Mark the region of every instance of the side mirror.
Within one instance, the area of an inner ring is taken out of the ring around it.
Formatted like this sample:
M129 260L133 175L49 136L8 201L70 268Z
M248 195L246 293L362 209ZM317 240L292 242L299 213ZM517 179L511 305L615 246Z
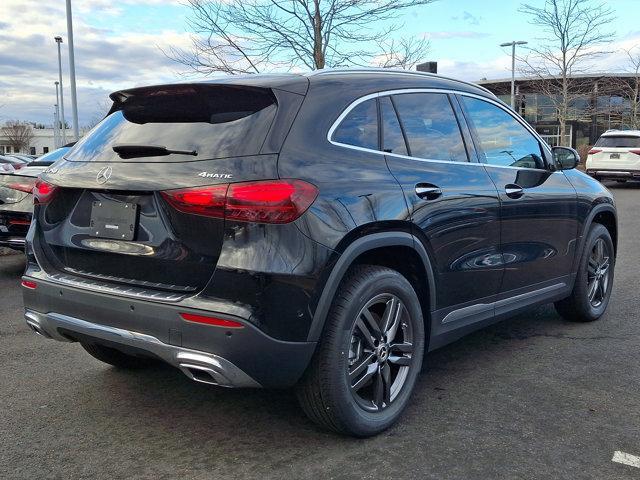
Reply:
M554 146L556 147L552 147L553 157L556 164L559 170L568 170L576 168L580 161L580 155L576 150L572 148L559 146Z

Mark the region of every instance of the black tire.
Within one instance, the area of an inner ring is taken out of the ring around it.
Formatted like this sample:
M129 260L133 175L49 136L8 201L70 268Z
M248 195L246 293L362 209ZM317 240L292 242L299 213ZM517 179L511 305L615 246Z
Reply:
M567 320L581 322L590 322L599 319L605 311L609 302L614 277L615 259L614 246L609 232L603 225L594 223L589 231L580 260L577 276L573 290L569 297L555 303L555 307L559 314ZM606 280L601 273L601 267L596 265L593 255L598 245L602 246L604 256L608 258L608 266L606 270ZM600 285L595 285L597 295L592 300L590 288L594 287L594 281L598 281Z
M126 354L116 349L93 343L81 342L81 346L92 356L98 360L121 369L137 369L146 367L152 364L153 360L149 358L139 357Z
M308 369L297 388L297 395L304 412L319 425L339 433L360 437L372 436L385 430L397 420L407 406L423 361L425 334L421 305L413 288L406 278L396 271L385 267L364 265L352 268L340 285L327 318L321 342ZM381 327L377 332L371 318ZM365 335L362 326L371 335ZM371 401L367 398L370 391Z

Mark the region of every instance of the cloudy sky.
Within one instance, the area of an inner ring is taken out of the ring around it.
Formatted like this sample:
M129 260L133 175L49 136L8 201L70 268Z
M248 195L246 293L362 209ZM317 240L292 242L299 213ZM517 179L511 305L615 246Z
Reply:
M88 124L103 109L107 96L111 91L141 85L185 80L183 68L165 57L161 51L171 46L184 48L189 46L189 33L185 28L189 10L178 1L166 0L72 0L80 125ZM539 34L518 11L521 0L439 0L432 5L416 8L405 15L403 36L425 36L430 39L431 48L428 60L437 60L442 74L469 80L488 78L503 78L509 76L510 61L509 52L497 45L514 39L535 42ZM54 36L61 35L66 43L66 26L64 0L0 0L0 122L15 119L51 123L55 98L54 82L57 78L57 56ZM596 67L598 71L623 71L626 67L624 50L640 44L640 27L637 21L638 0L608 0L608 4L615 10L617 18L611 30L615 32L612 53L599 61ZM67 46L63 43L63 78L67 120L71 118ZM532 4L542 5L544 0L527 0Z

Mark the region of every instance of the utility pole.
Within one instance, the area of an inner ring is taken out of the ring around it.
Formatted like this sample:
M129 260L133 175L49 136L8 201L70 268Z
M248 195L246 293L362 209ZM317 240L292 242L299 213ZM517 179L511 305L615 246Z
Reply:
M74 54L73 35L71 0L66 0L67 33L68 37L69 51L70 79L73 120L73 125L75 141L79 141L79 130L78 119L77 100L75 66Z
M524 45L528 43L527 41L514 41L505 43L499 45L502 47L512 46L512 65L511 94L511 107L515 112L515 59L516 45Z
M61 114L61 120L59 115L61 133L62 145L66 144L65 120L64 109L63 90L62 75L61 52L61 44L63 40L61 36L53 37L57 44L59 75L60 97L60 102L58 103Z

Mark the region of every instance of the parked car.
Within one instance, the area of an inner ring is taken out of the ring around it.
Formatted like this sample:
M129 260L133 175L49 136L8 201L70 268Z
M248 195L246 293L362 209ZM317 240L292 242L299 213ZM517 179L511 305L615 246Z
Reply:
M611 130L604 133L597 141L594 146L589 152L586 162L586 168L587 174L599 180L615 180L619 182L625 182L629 180L640 180L640 130Z
M31 163L34 159L33 157L29 155L19 154L6 154L6 156L15 158L21 161L22 163L27 164Z
M33 210L33 197L32 192L38 176L70 150L75 143L71 143L65 146L48 153L17 171L5 172L0 171L0 247L6 247L18 250L24 250L25 240L31 221Z
M22 169L28 163L23 159L9 155L0 155L0 165L4 164L5 165L10 165L13 169L10 171ZM7 169L3 171L9 171L9 168L5 168Z
M617 238L616 211L612 195L601 184L576 170L578 152L560 146L552 150L524 120L483 87L415 71L365 70L326 70L306 75L252 75L203 83L141 87L112 93L112 111L65 158L43 174L35 189L35 224L27 238L28 267L22 281L27 325L44 337L80 343L91 356L119 368L141 367L152 357L176 366L192 380L229 387L295 387L302 407L313 420L331 430L357 436L375 435L395 422L408 405L425 353L531 306L552 302L568 320L594 321L607 309L613 280Z

